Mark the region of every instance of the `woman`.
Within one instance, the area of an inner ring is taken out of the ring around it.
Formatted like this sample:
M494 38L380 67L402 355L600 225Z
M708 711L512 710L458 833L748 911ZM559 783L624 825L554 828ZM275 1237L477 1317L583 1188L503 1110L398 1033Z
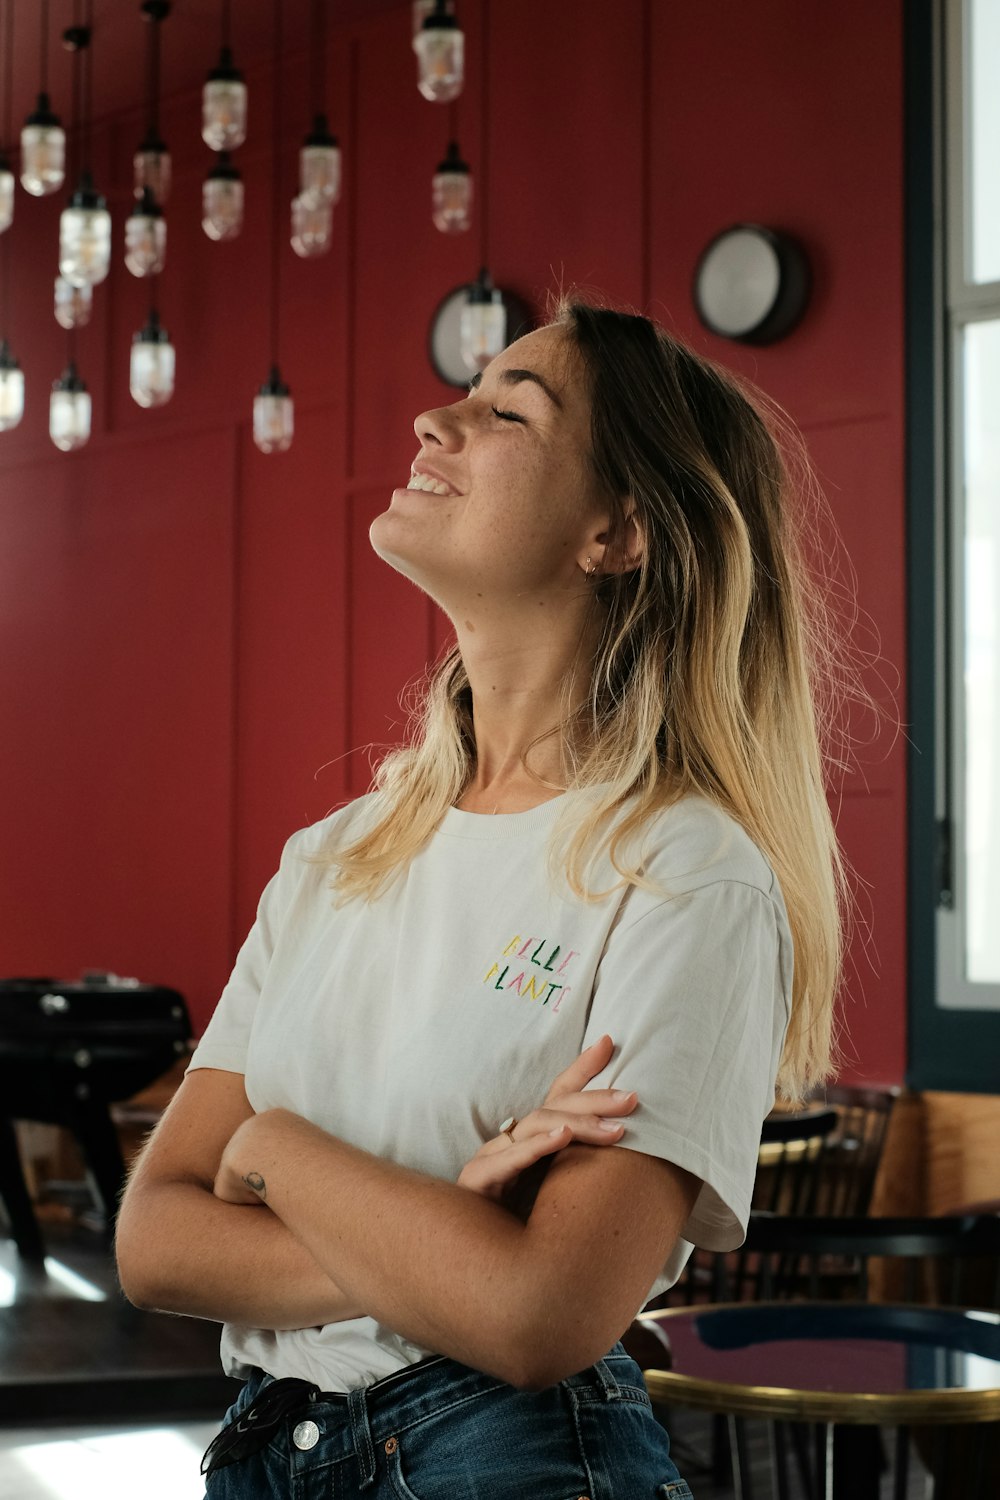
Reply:
M832 1005L840 953L840 862L825 800L811 689L817 618L792 529L798 499L764 419L735 381L644 319L565 301L552 323L518 340L476 377L465 400L418 416L412 476L370 528L375 551L437 601L453 622L458 643L433 675L415 742L385 759L374 792L291 839L186 1078L135 1170L118 1219L121 1284L135 1303L222 1321L225 1368L247 1381L208 1457L208 1496L626 1499L687 1496L635 1365L616 1341L648 1298L676 1279L693 1242L712 1250L737 1247L745 1231L761 1124L778 1087L791 1097L829 1072Z

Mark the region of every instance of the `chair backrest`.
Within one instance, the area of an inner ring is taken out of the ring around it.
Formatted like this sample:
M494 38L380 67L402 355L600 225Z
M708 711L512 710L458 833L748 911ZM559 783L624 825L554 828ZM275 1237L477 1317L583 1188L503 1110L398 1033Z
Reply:
M757 1172L752 1201L753 1208L765 1212L798 1215L817 1213L825 1157L841 1121L836 1109L825 1107L809 1109L799 1113L779 1113L770 1116L763 1122Z
M723 1300L847 1297L860 1301L869 1298L869 1267L873 1258L895 1267L895 1274L880 1278L880 1300L897 1300L1000 1309L1000 1217L993 1215L934 1218L781 1217L755 1213L751 1217L746 1243L737 1256L722 1258L718 1289Z
M839 1119L838 1126L827 1143L822 1172L823 1183L816 1212L830 1215L861 1216L869 1211L892 1111L899 1093L898 1089L869 1089L850 1087L829 1087L822 1094L823 1103L836 1109Z

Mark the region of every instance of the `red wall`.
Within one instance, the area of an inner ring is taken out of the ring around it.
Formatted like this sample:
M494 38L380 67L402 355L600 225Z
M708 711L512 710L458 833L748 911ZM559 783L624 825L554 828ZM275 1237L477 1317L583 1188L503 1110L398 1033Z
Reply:
M167 408L142 412L127 393L128 340L143 319L146 291L120 263L133 148L142 122L135 112L112 115L97 131L98 176L114 216L115 265L80 340L79 365L94 395L94 438L80 454L59 455L47 439L47 389L65 362L65 337L50 315L59 201L20 198L10 241L14 286L11 338L26 373L29 406L20 429L0 437L0 912L0 972L64 974L101 966L181 987L198 1021L206 1019L286 835L367 784L365 745L391 742L402 720L397 695L446 635L434 608L370 554L366 527L410 466L415 412L453 397L433 376L424 354L428 319L440 296L488 262L495 277L539 307L557 282L582 284L652 312L701 350L756 379L802 426L857 573L859 599L904 716L902 5L819 7L783 0L677 6L622 0L610 11L597 0L459 0L469 53L469 85L457 109L460 140L477 176L479 208L471 234L446 240L429 224L429 177L448 136L447 112L416 94L407 4L365 16L330 37L330 115L345 144L346 189L331 256L308 263L281 249L282 369L296 396L297 439L287 456L262 457L250 440L251 395L267 372L268 67L250 67L251 136L237 157L248 187L247 227L234 244L210 244L199 227L200 182L210 158L197 133L198 88L192 78L163 112L176 174L159 308L178 349L178 390ZM904 1066L905 769L902 740L884 731L836 795L842 840L863 884L847 1004L849 1077L898 1081ZM813 261L816 288L806 319L786 341L754 352L709 336L693 316L689 285L699 251L718 230L744 219L794 232ZM302 53L286 57L286 98L296 98L281 167L290 186L304 124Z

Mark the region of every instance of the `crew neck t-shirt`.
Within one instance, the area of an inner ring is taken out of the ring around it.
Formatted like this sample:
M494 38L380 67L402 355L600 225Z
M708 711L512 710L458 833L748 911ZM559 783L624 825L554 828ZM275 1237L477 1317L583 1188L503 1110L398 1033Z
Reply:
M555 1076L606 1031L616 1043L612 1061L588 1086L636 1089L639 1101L620 1144L595 1149L633 1149L668 1160L696 1175L703 1184L677 1244L648 1296L675 1282L694 1243L709 1250L733 1250L745 1236L763 1118L770 1109L791 999L792 945L783 899L771 867L740 825L705 798L688 796L656 817L643 840L643 869L657 891L631 886L586 902L550 873L549 848L556 821L586 810L587 792L575 790L525 812L490 816L448 808L435 834L379 899L335 905L328 870L307 857L355 839L377 808L373 797L359 799L289 839L221 999L189 1066L241 1072L254 1111L283 1106L370 1153L451 1182L508 1115L522 1117L541 1104ZM243 1378L256 1365L276 1377L299 1376L333 1392L366 1385L431 1353L368 1317L297 1330L277 1331L226 1324L221 1337L227 1373ZM607 892L617 878L606 858L590 872L589 889Z

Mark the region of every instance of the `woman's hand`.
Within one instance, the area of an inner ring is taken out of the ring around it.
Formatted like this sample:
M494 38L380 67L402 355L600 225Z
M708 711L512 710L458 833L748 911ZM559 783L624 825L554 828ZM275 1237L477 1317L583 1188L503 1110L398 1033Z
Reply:
M585 1085L606 1067L613 1052L613 1041L607 1034L588 1048L554 1080L542 1106L518 1121L511 1131L512 1140L505 1132L486 1142L462 1169L457 1184L497 1201L502 1201L528 1168L575 1141L593 1145L613 1145L622 1139L625 1127L621 1117L631 1114L638 1102L636 1094L613 1090L587 1090Z

